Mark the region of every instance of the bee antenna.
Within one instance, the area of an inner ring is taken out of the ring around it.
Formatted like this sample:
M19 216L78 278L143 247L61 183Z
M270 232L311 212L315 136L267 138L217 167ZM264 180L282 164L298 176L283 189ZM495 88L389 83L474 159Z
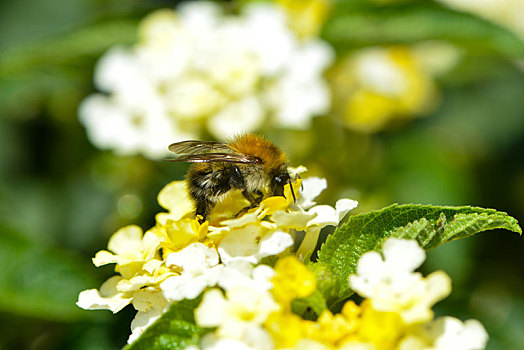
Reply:
M294 201L295 202L296 202L296 198L293 188L292 183L289 179L288 182L289 183L292 194Z

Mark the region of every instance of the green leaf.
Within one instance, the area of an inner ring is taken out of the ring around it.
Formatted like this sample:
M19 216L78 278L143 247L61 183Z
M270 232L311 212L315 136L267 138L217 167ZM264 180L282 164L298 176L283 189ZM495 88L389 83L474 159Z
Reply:
M318 266L313 267L318 279L324 280L318 287L330 305L346 298L352 294L348 284L348 275L356 273L356 265L361 255L368 251L380 251L383 243L389 237L416 239L424 249L432 249L444 243L457 239L468 237L479 232L495 229L505 229L519 233L523 233L516 220L505 213L494 210L475 207L450 207L423 205L401 205L395 204L381 210L353 216L348 222L339 228L328 238L319 251Z
M90 272L93 267L83 258L68 252L54 248L43 247L40 243L26 238L17 232L0 224L0 311L50 320L63 321L76 320L92 316L75 306L80 291L99 284Z
M332 18L324 27L323 37L341 51L361 46L407 43L412 43L424 40L445 40L475 51L486 52L492 52L509 57L515 58L524 56L524 42L511 32L487 21L466 13L461 13L429 2L421 5L408 4L403 6L370 7L356 8L352 6L340 5Z
M200 337L208 330L199 327L195 324L194 313L195 308L200 304L201 298L190 300L185 300L172 304L169 309L134 342L123 349L128 350L136 350L145 349L149 350L172 349L182 349L190 345L198 345Z

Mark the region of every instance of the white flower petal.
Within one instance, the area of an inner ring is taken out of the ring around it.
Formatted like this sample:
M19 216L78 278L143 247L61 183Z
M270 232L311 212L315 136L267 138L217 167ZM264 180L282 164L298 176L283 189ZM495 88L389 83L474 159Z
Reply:
M195 319L198 325L204 327L215 327L221 325L226 315L227 302L222 293L219 290L213 289L204 294L203 298L201 303L195 311Z
M348 199L341 199L336 202L335 206L338 217L338 222L340 222L346 215L349 211L357 207L358 206L358 202L354 200Z
M135 292L146 286L151 285L155 285L161 282L175 273L168 272L160 275L153 275L151 276L143 274L139 275L135 275L134 277L127 279L123 279L119 281L116 287L121 293Z
M337 225L339 221L338 214L334 208L328 205L317 205L308 210L308 214L316 214L314 218L308 224L308 226L312 226L317 225L322 226L333 225Z
M218 285L222 288L227 291L237 287L243 287L258 290L264 290L269 291L273 286L271 279L275 276L275 271L270 267L266 265L259 265L255 267L250 263L245 261L237 260L231 262L224 267L218 279Z
M171 301L176 301L184 299L194 299L207 287L216 285L217 282L223 268L223 265L218 265L208 269L203 273L199 275L184 274L170 277L160 284L160 288L163 292L166 298Z
M123 278L120 276L113 276L103 283L99 291L95 289L87 290L83 291L79 294L79 298L77 304L80 308L92 310L99 309L106 309L116 313L121 310L126 306L131 303L133 297L125 295L116 289L117 283Z
M209 268L218 264L219 260L219 257L216 249L209 247L201 243L193 243L181 250L181 251L169 254L166 259L166 265L169 266L175 265L181 267L183 273L188 273L192 275L196 275L204 273Z
M163 261L156 259L150 259L143 265L142 269L150 274L154 274L161 266L163 262Z
M280 231L274 231L263 238L260 243L260 247L257 255L260 259L264 257L269 256L276 255L284 251L289 247L293 245L293 240L290 234L286 232Z
M234 260L243 260L254 264L258 262L259 243L264 233L263 228L257 225L249 225L238 229L233 229L221 242L218 247L218 252L223 263L226 264Z
M292 211L288 212L284 211L276 211L270 218L276 223L279 228L291 228L299 230L303 230L316 216L318 214L313 213L298 211Z
M146 288L139 291L133 294L133 307L137 310L143 312L147 312L152 309L163 310L167 305L167 301L159 290L154 290L150 288Z
M298 202L302 208L307 209L315 205L314 199L323 191L327 188L327 180L322 178L316 177L309 177L302 180L302 187L300 191L300 195L298 201Z
M347 213L358 205L358 202L348 199L342 199L337 202L335 208L327 205L321 205L315 206L309 209L307 213L311 215L315 215L314 219L308 222L308 227L316 225L323 227L329 225L338 225Z
M131 225L122 228L117 231L110 239L108 245L109 250L117 254L126 254L130 256L134 256L141 251L142 241L142 235L143 233L141 228L135 225Z
M226 265L223 270L219 277L218 281L218 285L226 291L236 286L248 285L252 282L251 275L254 266L250 263L245 261L237 260L238 261L233 261Z
M384 243L383 250L383 254L386 261L393 266L395 270L411 272L422 264L426 256L424 251L415 240L411 240L390 238Z
M160 224L164 225L168 219L176 221L194 210L193 205L187 191L187 181L173 181L161 190L158 196L158 201L161 206L169 211L169 213L161 213L157 214L156 219Z
M449 349L464 350L471 350L484 349L488 339L488 335L484 327L479 321L472 319L468 320L463 323L458 319L451 317L443 317L434 321L436 328L441 328L442 332L435 341L435 347L439 350Z
M480 322L472 319L463 322L453 317L441 317L430 322L416 326L404 340L400 343L399 350L423 349L444 350L478 350L485 349L488 338L488 334Z
M275 270L270 267L266 265L258 265L253 269L252 276L254 283L254 288L258 290L269 290L273 288L273 284L271 280L275 275Z
M128 344L130 344L140 337L146 329L150 326L163 314L164 310L153 308L146 312L140 311L135 315L135 317L131 323L131 330L132 332L128 339Z

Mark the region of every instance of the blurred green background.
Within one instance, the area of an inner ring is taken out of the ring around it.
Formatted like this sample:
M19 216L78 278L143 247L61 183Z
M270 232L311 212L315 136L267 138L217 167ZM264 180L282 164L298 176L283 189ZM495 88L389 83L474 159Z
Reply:
M136 27L142 17L158 8L174 7L177 1L101 0L5 0L0 3L0 285L0 348L58 349L119 349L126 341L134 312L129 307L115 316L106 311L84 311L74 305L80 290L97 287L112 274L111 266L95 269L90 260L99 249L104 249L111 234L122 225L135 223L146 229L154 225L154 214L161 210L156 201L157 192L170 181L183 178L186 168L137 156L119 157L91 146L77 117L78 103L93 90L93 67L105 50L116 44L132 44L136 39ZM339 197L357 198L360 212L379 208L395 202L449 205L476 205L505 211L524 223L524 60L524 43L512 32L470 14L457 12L431 1L397 1L335 0L331 14L321 34L334 47L339 58L357 49L374 45L411 44L430 39L444 40L458 46L462 54L460 62L436 80L440 95L439 105L426 117L394 123L372 133L347 129L334 114L313 119L313 127L306 131L266 129L261 131L286 151L293 165L307 165L311 174L328 178L329 188L318 200L332 205ZM488 349L524 349L524 241L513 233L493 231L430 251L424 271L445 270L453 279L453 294L436 307L437 314L479 319L491 334Z

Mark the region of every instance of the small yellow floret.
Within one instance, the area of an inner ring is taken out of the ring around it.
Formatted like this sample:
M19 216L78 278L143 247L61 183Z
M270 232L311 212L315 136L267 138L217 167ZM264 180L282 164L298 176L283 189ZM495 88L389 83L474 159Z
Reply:
M279 311L271 314L264 323L264 327L271 333L276 348L292 348L297 342L305 336L305 325L313 322L304 320L299 316L290 312L283 312Z
M275 196L269 197L263 200L260 204L260 206L263 210L265 215L271 215L277 211L286 210L294 201L299 195L299 190L302 183L302 179L297 179L292 182L292 188L290 184L286 184L284 187L284 196Z
M361 339L367 342L373 343L377 349L385 350L394 349L401 337L405 334L406 326L399 314L395 312L384 312L373 310L370 299L367 299L362 302L361 306L362 312L360 320L360 324L358 333Z
M342 314L333 315L329 310L325 310L320 316L317 321L308 327L308 338L318 341L324 344L328 344L332 346L337 346L348 339L356 338L355 336L358 324L358 318L347 318Z
M179 251L192 243L199 242L205 239L208 232L208 221L201 224L195 219L186 218L176 221L168 220L165 225L160 225L154 228L156 234L166 237L166 241L162 243L163 253L164 257L173 252Z
M276 300L285 307L290 307L290 304L293 299L305 297L311 294L316 289L316 282L315 275L303 264L294 256L288 256L278 261L275 267L276 273L272 280L274 286L272 291Z

